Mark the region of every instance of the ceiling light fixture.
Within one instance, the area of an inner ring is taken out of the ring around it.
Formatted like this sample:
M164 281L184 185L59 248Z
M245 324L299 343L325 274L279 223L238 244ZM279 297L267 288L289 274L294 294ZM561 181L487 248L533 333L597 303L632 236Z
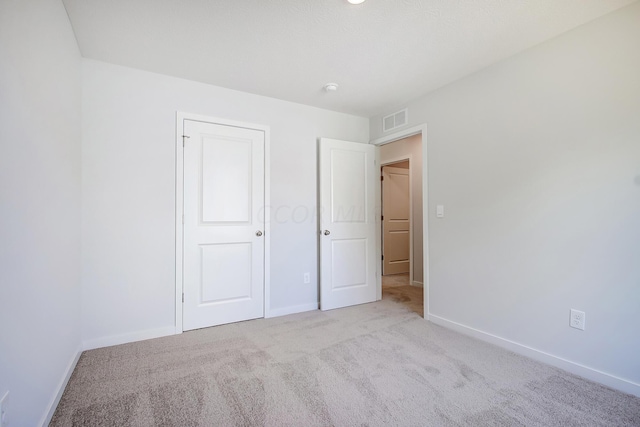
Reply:
M333 92L337 91L338 87L338 84L334 83L326 83L323 88L325 92Z
M354 4L354 5L363 3L366 0L348 0L349 3Z

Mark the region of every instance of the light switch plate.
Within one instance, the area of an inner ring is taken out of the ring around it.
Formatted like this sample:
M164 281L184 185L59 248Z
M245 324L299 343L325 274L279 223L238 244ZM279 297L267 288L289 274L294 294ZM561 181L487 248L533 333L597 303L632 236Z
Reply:
M436 216L439 218L443 218L444 216L444 206L442 205L437 205L436 208Z

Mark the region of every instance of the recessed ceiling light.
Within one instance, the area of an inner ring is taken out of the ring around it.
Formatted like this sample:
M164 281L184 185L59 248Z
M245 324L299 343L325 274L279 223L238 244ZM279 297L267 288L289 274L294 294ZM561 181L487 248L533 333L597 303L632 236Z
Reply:
M366 0L348 0L349 3L354 4L360 4L364 2Z
M338 87L338 84L334 83L328 83L324 85L323 89L327 92L333 92L337 91Z

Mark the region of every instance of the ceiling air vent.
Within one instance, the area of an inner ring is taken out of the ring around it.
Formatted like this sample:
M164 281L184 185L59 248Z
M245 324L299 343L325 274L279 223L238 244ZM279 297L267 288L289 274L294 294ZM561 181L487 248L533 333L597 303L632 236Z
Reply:
M404 109L402 110L387 116L383 117L383 131L386 132L397 128L406 125L408 122L408 109Z

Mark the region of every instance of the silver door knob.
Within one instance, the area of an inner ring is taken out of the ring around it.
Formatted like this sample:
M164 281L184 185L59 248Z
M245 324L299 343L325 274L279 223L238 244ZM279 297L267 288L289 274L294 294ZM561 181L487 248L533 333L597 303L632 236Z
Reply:
M256 236L260 237L261 236L263 235L262 231L258 230L257 232L256 230Z
M324 233L324 235L330 235L330 231L329 230L325 230Z

